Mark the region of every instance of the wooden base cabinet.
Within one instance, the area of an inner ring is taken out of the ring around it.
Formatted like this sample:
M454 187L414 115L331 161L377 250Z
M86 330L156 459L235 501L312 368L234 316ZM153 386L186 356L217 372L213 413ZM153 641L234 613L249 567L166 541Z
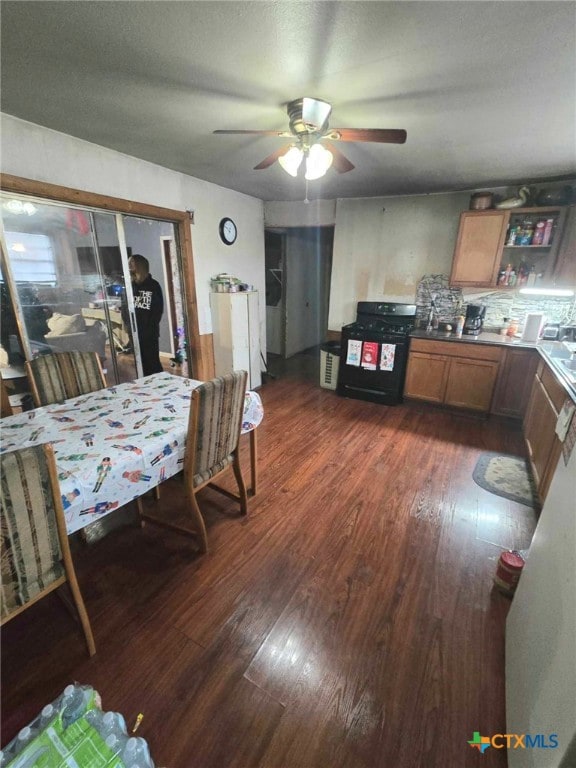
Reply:
M524 418L530 396L536 370L540 358L536 350L517 348L504 349L494 396L491 412L498 415L516 418Z
M443 356L427 354L415 351L410 353L407 370L404 392L405 396L436 403L443 403L449 366L449 359Z
M500 347L459 342L447 342L412 338L404 391L405 397L481 412L489 412L499 368L502 351Z
M555 432L557 419L566 397L564 390L554 377L542 359L538 366L536 374L533 380L533 384L524 424L524 435L529 458L540 501L544 502L553 475L562 449L562 445Z

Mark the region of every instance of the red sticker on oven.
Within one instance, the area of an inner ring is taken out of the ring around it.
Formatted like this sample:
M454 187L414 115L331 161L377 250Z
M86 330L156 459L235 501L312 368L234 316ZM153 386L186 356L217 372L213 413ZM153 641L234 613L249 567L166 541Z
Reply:
M378 358L378 342L370 342L368 341L363 343L362 352L361 366L366 369L371 370L376 370Z

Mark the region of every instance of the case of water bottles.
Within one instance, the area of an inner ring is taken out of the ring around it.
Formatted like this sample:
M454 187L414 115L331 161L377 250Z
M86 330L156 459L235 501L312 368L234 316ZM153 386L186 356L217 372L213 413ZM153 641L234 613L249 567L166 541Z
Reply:
M120 713L101 711L98 693L89 686L74 684L68 686L57 700L45 706L37 717L20 731L17 735L0 753L0 768L93 768L155 768L146 741L142 738L128 735L125 720Z

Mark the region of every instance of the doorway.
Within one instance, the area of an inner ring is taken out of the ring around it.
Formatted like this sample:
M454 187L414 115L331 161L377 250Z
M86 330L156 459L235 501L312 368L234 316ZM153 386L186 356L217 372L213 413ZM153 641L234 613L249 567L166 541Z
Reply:
M327 335L334 226L321 227L299 227L265 230L267 352L287 358L323 343Z

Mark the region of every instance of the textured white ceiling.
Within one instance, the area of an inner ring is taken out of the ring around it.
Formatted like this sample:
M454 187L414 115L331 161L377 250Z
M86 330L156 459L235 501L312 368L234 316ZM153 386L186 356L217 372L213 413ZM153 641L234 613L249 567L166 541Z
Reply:
M287 129L286 102L302 96L315 96L333 103L331 127L407 129L406 145L339 143L338 147L357 167L346 175L330 170L324 179L308 184L308 198L363 197L479 188L576 175L576 30L574 2L407 2L177 1L67 2L3 0L1 11L1 63L2 111L265 200L302 200L305 195L305 180L290 178L277 164L258 172L252 168L286 141L273 137L212 135L213 129Z

